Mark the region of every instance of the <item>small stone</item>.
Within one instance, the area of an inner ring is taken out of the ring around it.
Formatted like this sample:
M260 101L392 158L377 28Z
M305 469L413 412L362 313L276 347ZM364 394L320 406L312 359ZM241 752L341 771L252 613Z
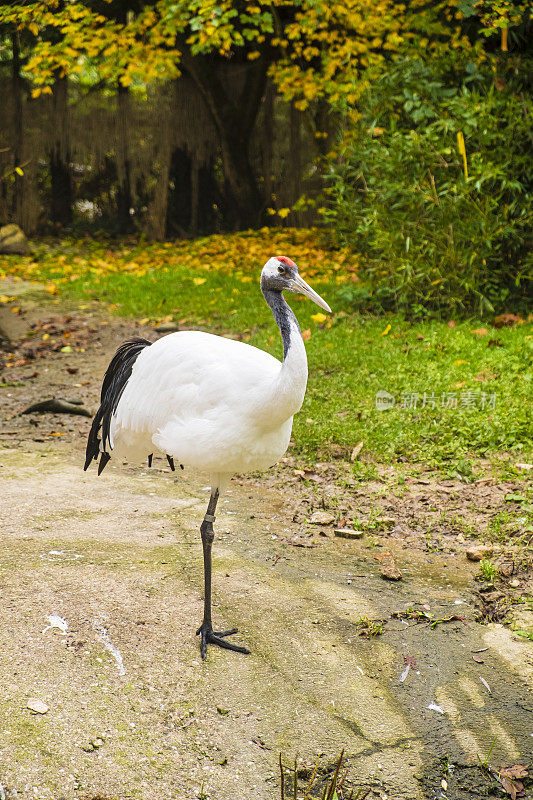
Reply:
M396 565L393 559L387 559L382 563L380 571L381 577L386 580L397 581L402 580L403 576L401 571Z
M471 561L478 562L487 557L492 555L494 549L489 545L482 545L478 546L472 547L466 550L466 558Z
M519 580L515 578L516 579L512 579L509 583L510 588L517 588L520 586L520 582Z
M10 224L0 227L0 254L6 254L29 255L29 246L25 234L19 226L14 224Z
M27 703L27 708L31 711L36 714L46 714L49 709L48 705L41 700L36 698L30 698Z
M335 536L338 537L348 539L359 539L363 537L364 533L361 531L356 530L347 528L335 528L334 531Z
M484 603L494 603L501 599L505 596L503 592L496 589L491 590L493 591L484 592L481 598Z
M334 522L335 518L330 512L322 511L315 511L312 515L309 521L313 524L324 525L328 525Z
M82 750L88 753L95 751L104 745L105 741L102 737L97 737L88 743L80 746Z

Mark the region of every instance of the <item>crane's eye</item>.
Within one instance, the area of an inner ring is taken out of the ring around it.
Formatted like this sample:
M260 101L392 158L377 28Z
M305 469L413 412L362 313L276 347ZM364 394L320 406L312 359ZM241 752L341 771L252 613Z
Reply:
M286 269L284 266L280 265L278 267L278 273L281 274L285 274L286 270Z

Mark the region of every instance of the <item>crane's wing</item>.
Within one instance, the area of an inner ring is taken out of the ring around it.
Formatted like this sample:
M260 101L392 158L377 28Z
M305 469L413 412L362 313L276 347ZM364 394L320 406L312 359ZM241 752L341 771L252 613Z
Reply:
M266 352L241 342L197 331L169 334L149 346L145 340L136 340L119 348L107 371L102 390L102 401L89 436L86 466L102 451L99 472L106 466L112 448L127 456L137 453L144 458L149 454L154 443L162 452L178 455L194 465L197 449L237 447L245 431L250 432L263 415L261 401L281 368L280 362ZM98 438L101 427L102 441Z

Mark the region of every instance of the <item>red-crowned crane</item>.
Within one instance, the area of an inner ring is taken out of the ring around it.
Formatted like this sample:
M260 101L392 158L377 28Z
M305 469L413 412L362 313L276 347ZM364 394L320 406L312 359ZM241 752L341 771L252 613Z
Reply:
M99 457L98 475L111 459L145 460L156 449L166 455L172 468L174 459L209 473L211 485L210 501L200 529L203 547L205 592L203 621L197 632L201 637L201 655L205 660L208 643L242 653L250 653L246 648L228 642L225 637L237 633L236 629L219 632L213 630L211 612L211 554L217 501L234 473L267 469L278 461L288 448L294 414L300 410L304 398L308 374L306 353L297 319L281 293L285 290L305 295L330 313L329 305L300 277L296 264L288 257L272 257L265 263L261 275L261 289L279 328L283 343L283 362L251 345L199 331L175 332L152 343L143 339L134 339L120 346L106 371L101 392L101 403L89 433L84 470Z

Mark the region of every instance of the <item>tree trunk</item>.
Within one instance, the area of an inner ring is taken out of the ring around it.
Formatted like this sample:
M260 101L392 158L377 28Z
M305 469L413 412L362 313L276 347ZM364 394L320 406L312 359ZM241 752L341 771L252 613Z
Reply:
M200 167L199 172L199 183L198 228L200 233L218 233L222 231L221 221L224 211L224 199L221 193L219 185L216 179L215 157L212 157L209 162Z
M131 177L131 167L129 155L129 143L128 139L130 108L130 97L128 88L118 84L117 105L117 177L118 181L117 202L118 232L122 234L131 232L133 228L133 223L130 211L132 204Z
M191 195L191 159L187 152L182 148L177 147L172 153L169 174L170 189L166 214L166 228L168 236L186 236L190 226L191 219L190 215L191 209L190 199Z
M194 154L191 160L191 209L190 216L191 220L190 229L191 236L196 236L198 232L199 208L199 166L198 157Z
M273 189L272 173L273 159L274 125L274 89L272 83L269 82L266 89L264 100L264 110L263 141L262 146L263 158L262 160L263 170L264 199L267 207L271 206Z
M72 222L72 206L73 200L72 179L70 165L70 126L68 106L68 82L66 77L56 78L53 89L53 108L52 121L54 132L54 140L50 154L51 192L51 218L53 222L62 226L69 226Z
M201 92L215 124L219 136L228 204L234 208L234 227L241 228L256 226L261 221L264 205L250 161L249 152L250 142L266 83L266 76L268 65L266 58L262 56L248 66L246 78L242 92L236 103L230 98L217 74L215 61L199 56L192 57L184 45L183 64Z
M263 200L259 191L251 165L248 152L249 140L241 136L238 131L225 129L221 134L222 155L227 199L227 205L235 210L235 218L232 227L239 228L246 228L255 227L260 223L263 209Z
M299 199L301 193L301 112L291 102L290 111L290 174L289 178L291 187L291 206ZM297 225L301 225L301 213L292 211L293 223Z
M12 65L12 86L13 108L13 161L15 169L21 167L23 156L24 137L23 130L23 86L20 73L21 69L20 46L19 33L15 29L11 35L13 56ZM15 172L14 192L12 200L12 216L18 224L22 224L24 185L24 177Z
M158 240L162 240L165 238L169 192L169 184L170 162L171 159L170 148L165 146L161 153L159 158L160 164L160 170L158 175L157 182L148 206L148 214L143 226L143 231L151 238Z

